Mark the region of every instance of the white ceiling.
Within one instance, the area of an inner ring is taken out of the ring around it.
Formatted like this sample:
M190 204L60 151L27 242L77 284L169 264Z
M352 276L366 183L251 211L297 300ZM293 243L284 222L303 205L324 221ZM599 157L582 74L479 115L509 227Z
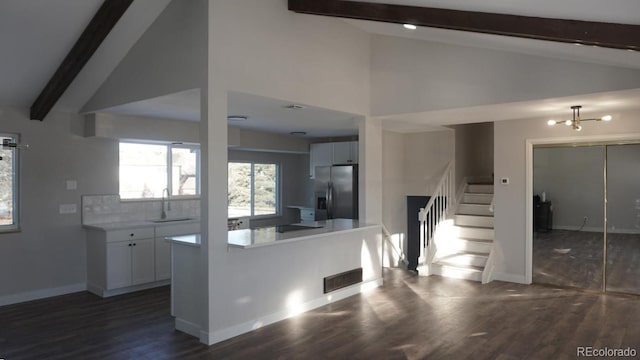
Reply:
M0 106L29 107L100 6L103 0L0 0L0 79ZM507 51L640 69L640 53L474 33L437 29L421 28L412 32L394 24L352 20L344 20L370 33ZM481 1L459 0L367 0L374 2L547 17L634 24L640 24L640 0L536 0L485 0ZM56 108L69 111L78 111L113 70L135 42L171 0L136 0L58 103ZM229 94L229 114L249 116L248 120L236 126L285 133L293 131L305 131L311 136L337 136L357 133L353 115L311 107L297 111L284 111L285 101L243 94ZM577 103L593 104L615 96L615 100L623 104L640 104L640 94L634 91L571 98L447 110L385 118L384 126L400 131L418 131L449 123L485 121L540 116L553 116L554 112ZM190 90L185 92L120 106L109 110L114 113L191 120L199 120L199 90Z
M228 115L247 116L247 120L237 121L229 121L230 125L248 129L283 134L302 131L307 133L306 137L328 137L356 135L358 130L355 120L355 115L347 113L314 107L303 104L304 109L289 109L285 107L292 102L242 93L233 92L228 94ZM103 110L105 112L114 114L196 121L200 121L200 89L193 89L177 93L118 106Z
M104 0L0 0L0 48L2 52L0 62L0 106L28 108L40 93L93 17ZM171 0L135 0L57 104L56 109L77 112L113 70L131 47Z
M632 109L637 109L639 105L640 89L628 90L541 100L490 105L422 112L413 114L403 114L381 117L383 127L388 130L399 132L414 132L439 130L446 125L538 118L542 121L551 119L560 120L566 120L571 118L572 114L571 105L583 105L580 115L584 118L598 118L608 114L613 116L615 121L621 111Z

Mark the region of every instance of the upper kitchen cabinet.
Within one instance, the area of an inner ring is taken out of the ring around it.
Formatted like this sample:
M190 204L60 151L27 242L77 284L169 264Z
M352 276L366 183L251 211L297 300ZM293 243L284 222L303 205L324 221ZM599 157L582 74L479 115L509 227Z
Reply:
M310 144L310 178L315 178L315 168L319 166L328 166L342 164L358 164L358 141L346 141L344 142L318 143Z
M333 165L344 164L354 164L358 163L358 141L349 141L347 142L339 142L333 143Z

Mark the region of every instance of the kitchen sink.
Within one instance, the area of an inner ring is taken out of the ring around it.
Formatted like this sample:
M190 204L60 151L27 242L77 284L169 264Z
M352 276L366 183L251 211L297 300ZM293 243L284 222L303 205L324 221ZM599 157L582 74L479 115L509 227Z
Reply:
M156 223L160 223L175 222L191 220L196 219L192 217L183 217L181 218L174 218L160 219L150 220L151 222Z

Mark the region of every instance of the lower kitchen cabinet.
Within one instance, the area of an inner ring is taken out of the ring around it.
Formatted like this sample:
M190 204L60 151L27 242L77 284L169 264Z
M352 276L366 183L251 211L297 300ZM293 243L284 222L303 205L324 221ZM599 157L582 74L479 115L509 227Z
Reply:
M155 227L145 227L140 228L109 230L109 231L93 229L87 231L87 287L89 291L103 297L110 296L150 287L167 284L155 281Z
M199 223L184 223L159 226L142 227L126 229L104 230L97 228L87 229L87 287L89 291L100 296L105 297L162 285L169 284L171 276L171 244L163 239L167 236L182 235L200 232Z
M133 241L124 241L107 243L106 248L106 254L107 258L106 265L106 288L108 290L147 283L155 281L155 270L154 239L141 239Z

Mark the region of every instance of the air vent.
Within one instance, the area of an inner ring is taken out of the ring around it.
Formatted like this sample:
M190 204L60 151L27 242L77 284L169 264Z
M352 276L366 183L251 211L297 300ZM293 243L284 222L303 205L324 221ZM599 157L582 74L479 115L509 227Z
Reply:
M358 268L352 270L337 274L329 276L324 278L324 292L325 294L348 286L359 283L363 281L363 268Z

